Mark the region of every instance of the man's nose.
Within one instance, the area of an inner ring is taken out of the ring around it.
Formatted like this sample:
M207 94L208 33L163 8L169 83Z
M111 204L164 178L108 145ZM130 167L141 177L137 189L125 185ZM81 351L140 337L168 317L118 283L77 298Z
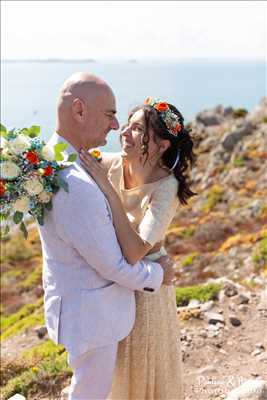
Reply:
M113 120L112 121L111 128L114 130L118 130L119 128L119 123L116 117L114 116Z

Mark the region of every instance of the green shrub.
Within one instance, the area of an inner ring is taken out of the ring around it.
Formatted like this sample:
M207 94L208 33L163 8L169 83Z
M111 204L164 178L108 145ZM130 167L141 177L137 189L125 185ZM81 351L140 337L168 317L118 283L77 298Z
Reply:
M239 109L235 109L233 113L234 118L246 117L245 116L247 115L248 111L246 109L242 108L237 108Z
M3 400L7 399L13 395L18 393L26 397L36 395L35 398L39 398L38 394L45 392L49 395L54 394L59 391L59 386L56 382L71 376L72 372L68 366L66 353L62 353L61 355L49 358L41 362L36 366L30 368L26 371L22 372L19 376L9 380L7 384L3 387L1 392Z
M252 261L253 261L257 269L264 268L267 264L267 238L265 238L261 240L257 246L256 250L252 257Z
M245 159L242 157L238 157L234 159L233 163L234 167L241 167L245 166Z
M188 266L193 264L194 260L199 254L198 252L193 252L188 255L183 259L182 264L183 267Z
M207 199L203 206L203 211L208 212L212 210L216 205L218 203L222 200L224 191L224 189L218 185L213 185L215 186L212 186L208 193Z
M210 283L211 284L191 286L189 287L176 288L176 300L177 306L184 306L188 304L191 299L196 299L200 301L201 302L205 302L209 300L214 299L218 296L217 295L222 288L223 286L222 284Z
M29 304L22 307L18 312L5 317L4 315L1 319L1 340L4 340L16 334L24 332L28 328L38 325L44 325L43 308L43 299L41 298L34 304Z
M42 270L41 266L37 266L27 277L26 279L21 282L19 282L18 286L25 290L29 290L31 289L37 284L42 282Z

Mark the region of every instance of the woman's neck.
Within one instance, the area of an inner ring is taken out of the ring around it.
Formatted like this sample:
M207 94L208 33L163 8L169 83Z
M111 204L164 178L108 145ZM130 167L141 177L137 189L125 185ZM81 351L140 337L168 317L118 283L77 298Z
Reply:
M144 184L151 183L169 175L169 171L165 170L157 165L150 165L148 161L143 165L138 161L129 160L125 159L123 161L123 167L124 185L126 189L130 189L136 187L141 186Z

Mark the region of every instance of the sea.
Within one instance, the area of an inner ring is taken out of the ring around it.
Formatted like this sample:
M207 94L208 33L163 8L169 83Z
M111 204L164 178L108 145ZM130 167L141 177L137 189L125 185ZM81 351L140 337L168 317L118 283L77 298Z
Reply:
M126 61L62 60L46 60L10 61L6 60L1 62L1 123L10 129L28 127L35 125L41 125L41 137L46 141L54 131L56 115L56 103L58 92L64 80L69 77L72 73L80 71L89 71L101 77L109 83L113 90L117 101L118 119L121 125L127 120L128 114L132 107L142 103L149 96L158 97L175 105L185 117L185 122L190 122L201 110L213 108L219 104L236 108L245 108L250 112L266 94L266 64L262 61L206 61L145 61L132 60ZM118 151L120 146L118 131L109 133L105 151Z

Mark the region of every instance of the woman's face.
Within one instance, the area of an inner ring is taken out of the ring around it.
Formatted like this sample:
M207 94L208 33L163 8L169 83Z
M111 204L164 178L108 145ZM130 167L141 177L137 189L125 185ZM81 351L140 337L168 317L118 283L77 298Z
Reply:
M141 108L133 114L129 120L127 125L121 130L122 156L123 156L130 160L139 160L142 155L142 139L145 133L145 119L144 112ZM148 155L148 159L157 153L158 149L158 144L154 141L152 132L150 129L149 134Z

